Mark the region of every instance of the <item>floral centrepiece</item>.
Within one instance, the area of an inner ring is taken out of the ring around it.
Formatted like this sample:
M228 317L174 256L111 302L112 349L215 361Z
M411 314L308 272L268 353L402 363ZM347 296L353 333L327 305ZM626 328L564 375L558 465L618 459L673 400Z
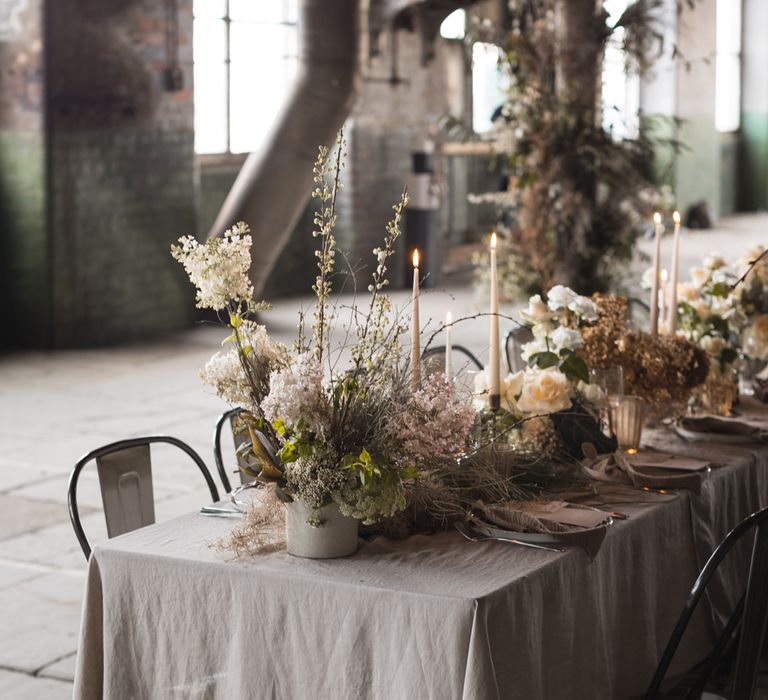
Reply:
M351 321L343 330L352 343L333 345L334 321L341 312L330 300L336 265L336 204L346 143L340 133L333 153L322 147L314 167L315 192L319 207L314 219L318 273L313 289L316 298L310 334L306 333L304 315L300 316L298 337L291 351L270 338L264 326L257 324L255 314L269 307L251 301L253 289L248 278L251 240L246 226L240 223L221 238L201 244L186 236L171 252L183 264L197 291L198 306L215 309L230 332L225 350L213 356L201 373L202 380L226 401L244 409L240 416L250 438L238 452L255 480L274 484L277 496L287 504L297 499L317 515L306 519L309 526L322 527L321 509L334 503L344 515L369 524L394 515L406 507L406 494L424 471L445 463L453 464L467 445L474 421L473 409L454 400L453 387L442 374L427 375L414 392L401 340L406 328L386 295L388 259L394 254L407 197L404 192L386 229L383 244L373 251L375 262L366 310L354 308ZM349 357L349 366L341 367L342 354ZM243 550L242 536L231 548Z

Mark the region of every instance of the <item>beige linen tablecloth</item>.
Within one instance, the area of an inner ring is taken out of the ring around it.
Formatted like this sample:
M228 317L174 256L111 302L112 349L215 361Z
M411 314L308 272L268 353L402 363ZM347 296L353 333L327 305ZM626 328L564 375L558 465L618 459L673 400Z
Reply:
M656 447L717 460L725 466L714 470L697 496L683 492L674 502L615 507L631 514L631 519L614 524L594 562L578 549L559 554L494 543L472 544L453 532L398 541L374 540L349 559L317 561L294 558L282 552L232 562L209 546L232 527L232 521L191 515L124 535L96 547L89 565L75 687L75 698L116 700L181 698L252 699L435 699L609 700L641 692L647 685L693 581L715 544L741 519L768 502L768 447L686 444L666 433L651 433L647 440ZM750 552L742 547L691 626L677 659L678 667L687 667L704 656L739 592Z

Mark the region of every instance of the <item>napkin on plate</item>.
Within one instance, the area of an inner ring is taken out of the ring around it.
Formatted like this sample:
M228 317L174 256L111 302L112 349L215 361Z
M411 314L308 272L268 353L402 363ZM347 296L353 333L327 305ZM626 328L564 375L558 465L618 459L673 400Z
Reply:
M582 461L582 467L588 476L598 481L630 484L637 488L657 488L668 489L683 488L699 494L704 473L692 471L680 474L669 474L649 473L641 471L640 465L635 466L628 456L619 452L607 454L591 456Z
M626 458L634 468L650 468L666 470L681 471L700 471L705 469L710 466L710 462L694 458L660 452L645 451L641 451L632 455L626 455Z
M768 421L759 418L751 419L743 417L688 416L678 419L678 428L685 434L714 436L721 435L741 441L748 442L768 442Z
M478 501L473 508L473 519L481 524L491 524L513 533L533 533L550 534L563 544L579 546L592 558L597 554L605 537L610 520L610 514L600 510L559 501L541 502L514 501L506 503L489 505Z

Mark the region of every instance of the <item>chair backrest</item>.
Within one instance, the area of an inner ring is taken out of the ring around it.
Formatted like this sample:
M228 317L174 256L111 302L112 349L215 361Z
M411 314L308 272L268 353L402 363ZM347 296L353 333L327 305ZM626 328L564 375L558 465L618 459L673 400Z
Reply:
M454 385L456 394L460 396L470 396L473 390L474 380L472 373L483 369L482 363L469 349L460 345L452 345L452 362L454 377ZM445 371L446 346L433 346L424 351L422 358L422 363L425 374Z
M736 543L755 529L755 536L745 592L723 634L713 654L709 658L698 685L702 690L725 645L724 641L731 637L740 621L741 627L735 668L731 689L731 699L744 700L753 696L768 619L768 508L763 508L745 519L734 528L715 549L694 583L683 610L644 698L648 700L656 700L659 696L660 687L689 622L708 584L720 564Z
M650 317L650 308L649 303L639 298L627 297L627 323L628 327L641 330L647 329Z
M249 440L249 434L243 430L238 430L236 423L238 417L244 409L238 408L233 408L221 414L216 422L213 439L213 449L215 462L225 493L231 492L232 488L229 476L225 467L222 449L222 437L225 426L229 424L235 448L238 467L247 466L237 450L245 442ZM242 470L238 470L240 483L245 483L247 476Z
M505 354L509 371L515 373L526 368L526 364L522 357L522 346L534 339L533 334L530 328L526 326L521 326L512 330L506 335L505 342Z
M155 522L150 445L158 443L170 444L185 452L202 473L214 502L218 501L219 497L215 484L204 462L190 446L178 439L167 436L149 436L118 441L96 449L86 454L77 462L70 476L68 491L68 503L71 522L86 559L90 556L91 548L81 524L77 502L77 487L82 469L92 461L96 461L108 534L110 538L123 534Z

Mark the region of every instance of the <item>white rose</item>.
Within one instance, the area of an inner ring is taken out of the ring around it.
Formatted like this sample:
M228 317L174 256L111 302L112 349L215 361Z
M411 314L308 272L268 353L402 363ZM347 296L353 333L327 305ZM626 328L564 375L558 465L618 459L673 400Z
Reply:
M583 319L590 322L598 320L598 308L596 304L589 299L583 296L577 296L568 306L569 309L578 315Z
M552 413L569 408L572 404L569 397L570 385L568 379L559 369L554 368L542 369L529 369L525 371L522 393L517 403L518 408L525 413L534 414L545 414Z
M549 321L552 317L548 307L542 300L540 295L535 295L529 298L528 308L519 311L522 319L529 324L537 324L543 322Z
M568 307L578 296L574 291L569 288L562 285L557 285L548 291L547 295L549 308L553 311L557 311Z
M710 255L704 258L703 263L704 267L710 270L718 270L726 265L724 258L718 253L711 253Z
M685 282L678 284L677 293L678 299L683 301L692 302L700 299L700 294L697 288L690 282Z
M606 398L606 394L599 385L592 383L587 384L580 380L576 388L579 393L585 401L594 404L602 404Z
M553 331L554 327L551 321L546 321L535 324L532 328L532 333L535 338L539 339L543 339L550 335Z
M505 377L500 379L500 402L501 408L510 412L514 412L516 407L516 402L517 396L522 392L524 372L521 371L514 374L510 373ZM488 407L489 388L490 384L489 377L489 369L487 368L482 371L477 372L474 377L473 406L477 412Z
M699 290L703 285L707 283L710 274L708 270L701 268L695 267L690 269L690 274L693 285Z
M714 336L708 335L701 338L700 343L701 348L714 357L719 357L722 351L727 345L726 341L721 336Z
M517 397L521 394L524 380L524 371L520 371L514 374L510 373L506 377L502 379L500 388L501 394L501 408L510 412L515 412L517 405Z
M560 326L551 334L551 340L557 349L557 352L564 349L573 350L581 346L583 342L581 334L579 331Z
M547 346L544 339L536 339L521 346L521 357L523 361L528 362L529 358L533 355L540 352L547 352Z
M703 299L699 299L690 303L690 305L697 314L702 320L706 319L710 314L710 307Z

